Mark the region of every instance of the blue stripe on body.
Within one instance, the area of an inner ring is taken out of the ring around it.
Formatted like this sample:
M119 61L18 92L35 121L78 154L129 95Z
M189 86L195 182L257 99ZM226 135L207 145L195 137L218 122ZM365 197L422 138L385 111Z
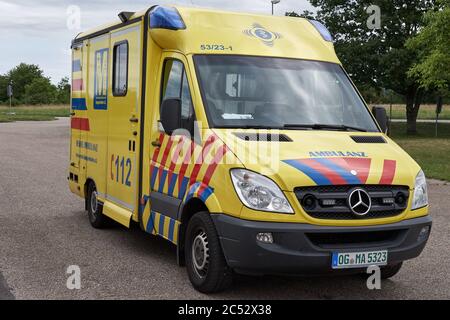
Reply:
M183 199L186 192L187 187L190 179L188 177L184 177L182 181L180 192L178 196L179 199Z
M149 219L146 227L146 231L149 233L151 233L154 228L155 217L155 213L152 211L151 211Z
M168 171L163 169L161 175L159 182L160 180L160 182L158 190L158 192L163 193L164 188L167 175Z
M322 174L318 171L310 167L295 160L284 160L282 161L293 167L301 171L309 177L318 185L332 185L332 182Z
M208 187L205 189L204 190L200 196L200 199L204 202L206 202L208 198L212 195L213 191L213 189L209 187Z
M175 241L174 240L173 238L174 238L175 220L174 219L170 219L169 230L169 232L168 237L171 242Z
M160 214L160 216L158 232L159 235L164 235L164 230L165 220L165 216Z
M178 174L173 173L172 178L171 176L171 181L169 183L169 187L168 192L169 196L173 196L173 192L176 184L176 182L178 178Z
M84 98L72 98L71 105L73 110L87 110L86 101L86 99Z
M82 70L81 65L81 61L79 60L73 60L72 63L72 72L78 72Z
M191 199L196 191L200 186L200 182L197 182L193 184L190 188L185 200L186 202Z
M349 184L361 184L361 183L360 179L356 176L351 174L350 172L333 162L332 160L324 158L315 158L314 160L334 171L342 177Z
M150 184L152 192L153 191L155 186L156 179L159 168L155 166L152 166L151 179Z

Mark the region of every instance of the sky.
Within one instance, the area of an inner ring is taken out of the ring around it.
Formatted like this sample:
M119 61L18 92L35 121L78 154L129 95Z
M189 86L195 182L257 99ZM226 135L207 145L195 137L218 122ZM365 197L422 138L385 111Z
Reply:
M253 12L265 14L271 14L271 5L270 0L163 0L156 1L142 0L127 1L119 0L0 0L0 10L2 17L0 21L0 74L3 74L22 62L39 65L43 69L46 76L50 77L52 82L56 84L62 77L70 76L71 60L70 48L71 40L79 33L86 30L115 20L119 21L117 14L122 11L137 11L145 9L154 4L178 4L243 12ZM288 11L302 12L313 9L307 0L282 0L275 7L275 15L283 15ZM79 25L71 18L78 8L81 16Z

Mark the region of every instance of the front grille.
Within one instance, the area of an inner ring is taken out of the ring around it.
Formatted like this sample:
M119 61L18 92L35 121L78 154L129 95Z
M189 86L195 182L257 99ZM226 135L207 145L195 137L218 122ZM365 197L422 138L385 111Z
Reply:
M384 231L354 232L328 233L307 233L306 235L311 242L315 245L321 247L335 247L352 245L357 246L371 246L380 245L388 242L391 243L399 238L406 230L386 230Z
M294 191L305 212L312 217L318 219L343 220L366 219L376 219L396 216L402 213L407 207L409 195L409 188L405 186L379 185L335 185L331 186L297 187ZM348 204L348 198L350 193L357 188L363 189L369 194L372 204L370 211L365 216L359 216L353 213ZM382 199L391 199L392 203L385 203Z

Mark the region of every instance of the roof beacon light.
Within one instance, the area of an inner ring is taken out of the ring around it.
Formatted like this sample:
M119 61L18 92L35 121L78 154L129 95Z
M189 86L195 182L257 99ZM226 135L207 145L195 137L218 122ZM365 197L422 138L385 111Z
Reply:
M324 40L329 42L333 42L333 38L327 27L320 22L315 20L309 20L309 21L317 30L320 33Z
M164 29L175 30L186 29L186 26L179 12L175 8L169 7L156 6L150 13L150 29Z

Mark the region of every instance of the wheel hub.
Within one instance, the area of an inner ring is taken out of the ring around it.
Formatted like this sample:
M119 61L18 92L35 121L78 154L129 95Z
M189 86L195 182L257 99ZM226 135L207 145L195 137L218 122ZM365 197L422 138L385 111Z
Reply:
M192 259L195 271L201 278L205 277L208 269L209 259L209 254L208 241L207 236L205 232L202 231L194 238L192 246Z
M91 204L91 209L93 214L95 214L97 212L98 206L98 195L96 191L94 190L91 195L91 200L90 198Z

